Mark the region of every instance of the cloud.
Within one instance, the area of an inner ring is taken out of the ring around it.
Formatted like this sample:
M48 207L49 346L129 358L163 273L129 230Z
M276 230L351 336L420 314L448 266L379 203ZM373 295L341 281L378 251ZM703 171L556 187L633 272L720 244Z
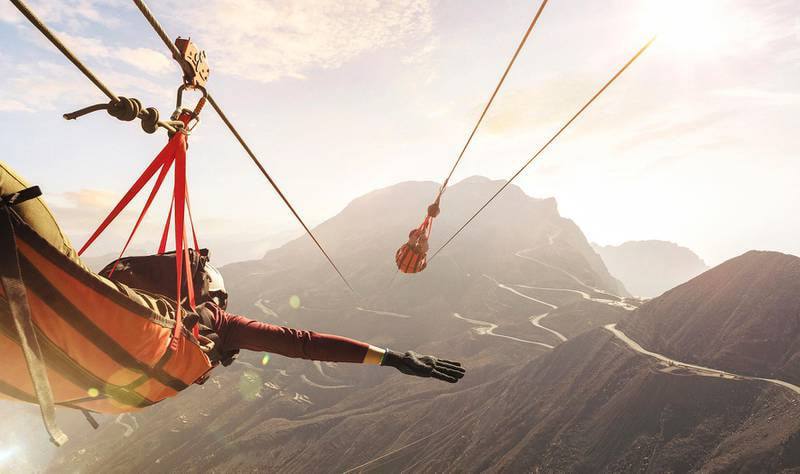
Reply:
M432 28L432 8L429 0L308 0L290 2L273 2L253 0L213 0L195 4L176 18L186 28L195 32L195 38L209 53L212 67L229 74L264 82L272 81L287 77L302 78L310 70L337 68L362 54L384 48L400 46L408 41L426 37ZM165 11L175 11L176 2L160 6Z
M141 70L154 75L159 75L176 69L175 63L164 54L148 48L119 48L117 52L119 59Z
M83 243L118 201L121 197L120 193L106 190L84 188L77 191L47 195L48 205L52 211L62 231L75 242ZM100 255L121 249L120 245L125 242L142 208L143 201L140 196L115 219L113 224L103 233L103 237L92 247L91 254ZM162 210L164 203L160 202L152 208L137 234L138 238L136 245L157 240L163 225L162 217L166 215L166 207Z
M17 100L8 98L4 99L0 96L0 112L18 112L22 111L29 112L33 110L21 101Z
M120 197L116 194L106 190L88 189L82 189L78 191L65 192L61 195L74 206L85 208L102 209L110 209Z
M424 46L403 57L401 61L406 64L418 64L423 62L429 58L440 46L441 40L439 36L433 36Z
M86 78L71 65L46 61L37 61L29 63L17 63L10 58L0 56L0 67L5 73L0 79L0 112L26 112L49 111L57 109L73 109L108 100ZM141 76L120 72L114 69L95 68L95 73L116 93L129 97L145 97L151 100L158 100L162 103L172 97L173 91L158 83Z
M31 112L41 110L54 110L64 97L69 97L74 104L83 104L97 101L97 93L92 93L92 87L86 87L85 82L69 67L51 62L41 61L28 64L12 64L0 60L0 68L8 74L0 79L0 111L20 111Z
M120 21L117 16L109 14L106 10L126 5L122 0L67 0L57 3L50 1L32 1L28 2L30 9L39 17L48 24L60 24L68 26L72 29L81 29L93 24L97 24L110 27L119 25ZM0 6L0 22L16 24L25 21L24 17L14 6L7 2L3 2Z
M97 38L71 34L66 32L56 32L62 41L72 49L79 58L97 58L109 60L117 60L125 63L149 74L158 75L173 71L177 67L165 54L152 49L139 47L135 48L116 46L110 46L104 41ZM51 48L52 46L48 44L46 46Z

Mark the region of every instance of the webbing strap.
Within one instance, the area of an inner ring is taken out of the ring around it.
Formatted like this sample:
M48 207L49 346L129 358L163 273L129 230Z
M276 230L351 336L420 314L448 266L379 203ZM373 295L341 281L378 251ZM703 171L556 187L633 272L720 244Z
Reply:
M8 301L9 308L19 339L20 346L24 355L33 387L41 412L45 428L56 446L62 446L68 441L68 437L58 426L55 419L55 401L46 371L43 355L36 336L24 282L21 273L11 212L7 205L1 205L0 210L0 256L0 280Z
M422 226L422 230L426 238L429 238L431 233L433 218L432 216L428 215L423 222Z
M0 197L0 203L10 207L21 203L38 197L42 194L39 186L31 186L33 187L26 188L17 192Z
M166 248L169 232L174 205L174 197L173 195L169 209L158 250L157 254L162 255L166 252Z
M159 172L152 190L138 219L117 261L121 259L162 184L169 169L175 164L173 198L165 227L159 247L159 253L164 253L166 245L171 216L174 212L174 230L176 249L176 307L175 316L176 322L170 347L173 350L177 350L182 331L182 323L183 311L181 305L181 296L184 271L187 279L187 294L189 306L195 309L195 298L194 289L191 283L191 271L185 227L185 215L188 205L188 188L186 184L186 135L182 133L175 133L168 143L150 164L113 209L79 251L79 256L83 253L134 198L151 179ZM199 247L190 210L189 215L195 247L199 252ZM192 118L184 112L179 119L185 124ZM195 329L195 337L199 334Z
M140 176L103 221L83 246L78 253L80 256L86 250L133 199L150 180L163 165L163 161L169 156L173 154L182 134L176 134L161 151Z
M189 195L189 188L187 184L186 189L186 206L189 218L190 225L192 232L193 241L195 252L199 252L200 249L196 234L195 228L192 215L190 202Z
M90 411L84 409L80 409L86 420L90 425L93 429L97 430L100 426L98 422L94 417Z
M178 349L178 345L183 328L182 324L183 312L181 301L181 297L183 277L185 271L187 279L187 294L190 307L195 309L195 301L193 287L191 283L191 273L188 249L186 243L185 222L186 200L187 193L186 188L186 155L185 136L181 134L176 134L180 144L175 151L174 195L174 224L176 251L176 283L177 287L176 294L176 322L170 347L174 351Z
M134 236L154 199L158 192L174 160L174 155L165 155L162 160L162 168L154 184L150 194L126 242L108 276L110 278L127 249Z

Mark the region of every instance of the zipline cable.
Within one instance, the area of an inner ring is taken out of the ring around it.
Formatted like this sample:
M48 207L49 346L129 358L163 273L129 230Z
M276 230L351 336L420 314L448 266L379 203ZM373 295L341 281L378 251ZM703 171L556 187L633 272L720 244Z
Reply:
M463 224L432 256L429 261L437 255L458 235L516 178L566 129L619 77L622 73L646 51L656 39L654 35L624 66L588 100L550 139L515 173L511 177L506 183Z
M411 231L408 242L403 244L395 253L395 262L398 269L388 286L390 288L399 272L414 274L423 271L427 266L428 240L430 236L433 221L440 213L440 201L457 167L463 158L493 102L499 92L516 60L539 19L549 0L542 0L540 5L504 70L500 78L473 127L448 174L439 188L434 201L427 207L427 215L422 223L418 228Z
M245 141L227 117L211 94L209 93L207 99L222 120L243 148L260 171L289 209L296 219L301 225L351 292L357 294L346 278L301 217ZM143 0L132 0L148 22L170 51L174 59L180 64L182 56L175 45L171 40L164 29Z
M438 202L445 190L456 168L462 159L478 129L504 82L520 52L538 21L548 1L549 0L543 0L532 21L521 40L510 60L499 81L491 95L469 136L450 171L439 190L436 201Z
M229 120L212 96L209 93L208 101L247 153L263 175L268 181L316 245L349 289L355 294L356 292L331 258L313 233L305 223L288 199L283 193L277 184L273 179Z
M143 124L143 128L149 133L153 133L159 126L173 133L177 131L173 124L158 120L157 110L151 108L145 109L137 100L118 96L112 91L61 41L22 0L11 0L11 2L29 21L35 27L106 96L110 99L109 103L81 109L78 113L64 114L65 119L72 120L88 112L99 110L108 110L109 114L121 120L131 121L135 118L141 118L148 123L152 129ZM129 118L121 119L119 114L112 113L112 111L134 114ZM155 112L155 116L149 115Z

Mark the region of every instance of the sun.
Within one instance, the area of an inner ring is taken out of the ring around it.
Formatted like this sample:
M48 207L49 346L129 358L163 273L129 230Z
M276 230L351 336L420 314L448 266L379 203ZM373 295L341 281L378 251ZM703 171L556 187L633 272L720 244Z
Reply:
M650 32L658 35L659 46L677 54L695 56L706 56L721 53L735 41L736 36L742 32L743 26L742 18L730 1L726 0L649 0L643 3L642 14L642 27Z

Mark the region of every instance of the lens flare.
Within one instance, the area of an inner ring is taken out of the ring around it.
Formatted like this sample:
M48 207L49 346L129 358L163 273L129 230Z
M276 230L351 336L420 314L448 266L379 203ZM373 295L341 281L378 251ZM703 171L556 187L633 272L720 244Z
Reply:
M291 308L295 309L295 310L300 308L301 303L300 301L300 297L297 295L292 295L289 300L289 304Z
M268 354L264 354L263 358L262 356L261 364L264 366L265 366L269 363L270 359L270 355Z
M11 446L3 446L0 450L0 467L8 463L12 463L15 458L19 455L19 452L23 450L18 446L13 445Z
M98 397L100 393L98 389L93 387L88 389L87 393L89 396L90 397L94 398Z

